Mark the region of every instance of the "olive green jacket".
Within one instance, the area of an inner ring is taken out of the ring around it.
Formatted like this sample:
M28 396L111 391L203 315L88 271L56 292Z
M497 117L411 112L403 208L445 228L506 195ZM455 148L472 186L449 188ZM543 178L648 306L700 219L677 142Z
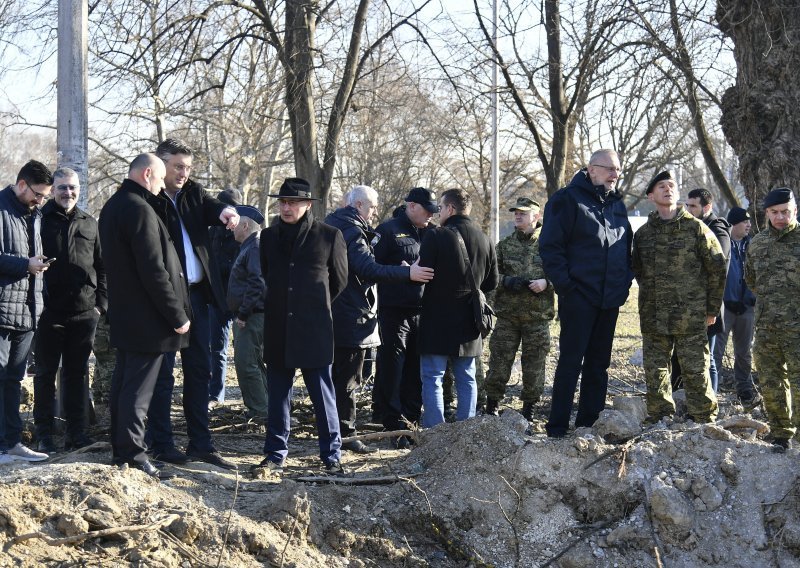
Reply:
M552 284L548 283L548 287L537 295L527 288L520 291L509 290L503 284L504 276L513 276L522 277L528 280L545 279L538 245L540 228L537 228L532 234L517 230L499 241L496 248L500 283L495 292L493 307L499 317L511 317L545 321L554 319L554 293Z

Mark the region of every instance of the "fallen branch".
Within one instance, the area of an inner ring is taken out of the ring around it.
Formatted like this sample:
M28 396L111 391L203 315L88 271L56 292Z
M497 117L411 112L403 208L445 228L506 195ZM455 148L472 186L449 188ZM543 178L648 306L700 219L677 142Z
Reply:
M765 435L769 430L769 426L764 422L744 416L738 415L737 416L733 416L717 421L716 424L717 425L728 430L735 428L748 429L755 429L759 435Z
M238 468L236 471L236 484L234 494L231 505L228 512L222 545L216 566L217 568L220 566L224 550L227 544L230 529L232 514L238 497L239 489L239 484L240 478Z
M411 430L397 430L393 431L374 432L348 437L342 438L342 444L354 441L365 441L396 437L405 436L410 437L417 441L418 432Z
M156 530L169 525L181 516L177 514L172 514L162 519L146 525L132 525L99 530L63 538L58 539L54 539L41 532L29 533L15 537L7 544L6 548L25 541L37 538L43 541L50 546L58 546L79 543L89 539L100 538L123 533L135 533Z
M551 565L579 543L584 540L587 536L605 528L610 525L613 521L604 521L606 522L596 523L587 527L588 530L568 543L565 547L543 564L542 563L541 568L545 568Z
M54 458L51 458L48 463L57 463L73 456L98 451L106 451L111 449L111 443L99 441Z
M295 481L314 483L325 483L349 485L382 485L391 484L400 481L406 481L421 474L419 473L411 473L402 476L398 475L369 477L349 477L327 476L306 476L290 478Z

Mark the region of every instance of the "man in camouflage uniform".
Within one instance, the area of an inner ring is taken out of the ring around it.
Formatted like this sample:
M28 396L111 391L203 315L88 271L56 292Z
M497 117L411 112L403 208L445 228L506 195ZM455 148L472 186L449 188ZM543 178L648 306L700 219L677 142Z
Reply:
M649 421L655 421L675 413L670 377L670 361L673 350L678 352L690 418L699 423L713 422L718 412L717 400L711 385L709 371L709 352L706 328L714 322L721 306L726 277L726 263L719 241L705 224L677 205L679 194L672 172L665 171L656 175L647 187L646 193L657 209L649 215L647 223L639 229L634 238L632 260L634 273L639 284L639 308Z
M746 261L745 276L746 282L757 298L755 309L755 341L753 352L773 442L779 450L788 449L800 423L800 321L800 307L797 300L800 295L800 231L797 220L797 206L792 190L778 187L768 193L763 202L769 227L752 238Z
M503 399L517 350L522 343L521 361L523 387L521 397L523 403L522 414L528 420L532 419L534 404L540 399L544 386L546 358L550 348L549 322L554 316L554 290L545 277L539 253L538 240L540 229L540 205L532 199L521 197L509 211L514 213L514 232L500 241L497 246L497 256L501 285L496 291L494 307L497 317L497 324L490 341L490 359L486 385L487 395L486 414L497 415L499 402Z

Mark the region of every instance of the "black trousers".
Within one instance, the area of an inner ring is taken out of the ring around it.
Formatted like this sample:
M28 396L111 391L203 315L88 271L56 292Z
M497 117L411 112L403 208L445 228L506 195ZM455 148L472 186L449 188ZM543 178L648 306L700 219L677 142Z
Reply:
M163 353L148 353L129 351L118 349L115 368L112 379L110 403L112 458L114 464L130 463L141 463L147 460L144 438L145 428L145 420L164 355Z
M362 370L366 353L366 348L358 348L336 347L334 351L334 360L332 368L332 374L335 392L337 412L339 417L340 431L342 437L353 436L356 431L356 389L360 386L362 377Z
M380 409L384 427L389 430L403 429L407 427L406 422L416 423L420 420L422 405L422 387L420 373L420 363L417 342L419 315L419 308L404 308L389 307L379 309L379 324L382 344L378 349L375 389L376 409Z
M36 335L37 348L35 353L34 402L33 414L37 438L47 437L53 434L56 376L60 362L62 367L61 382L63 393L63 405L67 426L67 436L76 436L84 432L86 421L88 390L88 361L92 348L99 315L94 309L81 312L62 312L45 309L40 318Z
M592 426L604 408L608 383L608 370L619 308L602 309L591 305L579 292L574 291L563 298L559 298L559 314L561 325L559 358L554 378L551 410L546 429L549 436L562 436L567 432L577 383L580 375L580 394L575 427Z

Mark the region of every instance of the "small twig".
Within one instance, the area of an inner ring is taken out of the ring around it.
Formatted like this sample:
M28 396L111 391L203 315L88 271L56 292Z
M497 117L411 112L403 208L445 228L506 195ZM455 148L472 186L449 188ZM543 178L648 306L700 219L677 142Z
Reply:
M546 568L551 565L584 539L589 535L610 525L614 521L607 521L595 524L588 527L588 532L585 533L569 542L565 547L554 556L549 559L548 561L541 565L541 568Z
M158 532L163 536L175 544L181 554L182 554L187 558L203 566L214 568L214 565L206 562L186 547L184 543L179 540L176 536L161 528Z
M111 443L99 441L91 444L65 454L50 459L48 463L57 463L73 456L96 451L105 451L111 449Z
M645 494L645 508L651 528L651 535L655 544L655 555L658 567L659 568L663 568L663 564L661 560L661 552L663 549L663 545L657 532L650 504L650 492L647 481L643 479L642 484Z
M233 499L232 500L231 506L228 512L222 545L216 566L219 568L227 542L231 523L232 514L238 497L239 485L240 478L238 468L236 471L236 482Z
M29 533L15 537L8 543L7 547L35 538L41 539L51 546L59 546L67 544L73 544L82 542L88 539L99 538L124 533L132 533L143 532L151 530L157 530L164 526L167 526L181 517L176 514L172 514L162 519L146 525L132 525L112 528L89 532L59 539L53 539L41 532Z
M279 566L282 568L284 564L284 559L286 551L294 533L294 531L297 525L298 521L299 514L296 514L294 517L293 523L290 529L287 540L281 554L280 558L280 562Z

